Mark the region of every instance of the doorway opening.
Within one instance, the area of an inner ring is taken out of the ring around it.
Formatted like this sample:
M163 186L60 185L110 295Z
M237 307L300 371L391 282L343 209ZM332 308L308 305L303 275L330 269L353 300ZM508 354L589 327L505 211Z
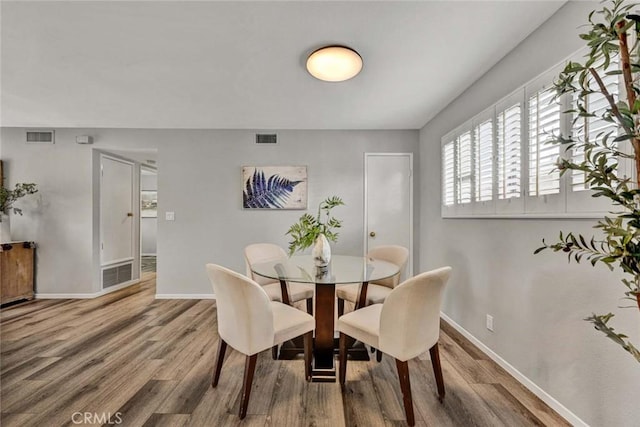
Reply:
M95 191L93 197L94 215L93 242L94 288L96 296L114 291L147 279L155 278L156 263L157 201L157 170L155 166L157 157L157 150L113 149L93 149L93 183ZM152 200L144 205L150 209L142 211L143 195L141 190L149 191L154 190Z
M157 203L158 199L157 194L157 169L143 165L140 169L140 200L141 204L140 208L141 258L141 273L155 273L157 270Z

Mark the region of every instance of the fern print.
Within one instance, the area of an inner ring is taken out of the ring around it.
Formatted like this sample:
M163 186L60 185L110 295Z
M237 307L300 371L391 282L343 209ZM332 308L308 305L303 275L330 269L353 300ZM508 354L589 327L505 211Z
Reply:
M243 207L251 209L283 209L292 208L289 205L290 199L295 188L300 184L307 181L290 179L278 173L266 174L264 170L256 168L252 175L248 176L244 182L243 199Z

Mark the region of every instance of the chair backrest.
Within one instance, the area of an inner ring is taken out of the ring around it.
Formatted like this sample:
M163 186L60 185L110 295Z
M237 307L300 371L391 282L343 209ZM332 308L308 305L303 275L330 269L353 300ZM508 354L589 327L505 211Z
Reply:
M451 267L445 267L420 274L403 282L391 291L383 304L380 320L380 327L379 346L381 351L403 361L411 359L431 348L438 341L440 326L440 315L443 291L451 272Z
M271 284L275 282L275 280L253 274L251 270L251 265L258 263L287 258L287 254L280 246L269 243L255 243L257 244L252 244L245 247L244 252L246 271L246 276L252 279L261 285Z
M393 288L399 284L401 275L408 260L409 252L407 248L397 245L385 245L372 248L367 254L367 257L386 261L394 264L398 266L400 270L398 274L386 279L376 281L375 283L381 285L391 288Z
M238 351L247 355L251 355L264 350L273 346L274 336L273 313L269 297L259 284L236 272L215 264L207 264L206 269L216 297L218 328L219 335L226 343Z

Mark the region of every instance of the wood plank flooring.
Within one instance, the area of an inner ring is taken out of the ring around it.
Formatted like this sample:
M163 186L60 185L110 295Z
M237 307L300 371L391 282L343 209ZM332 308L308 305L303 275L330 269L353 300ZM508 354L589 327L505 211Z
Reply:
M210 300L155 300L155 273L145 273L140 284L91 300L37 300L0 310L0 420L2 426L73 426L80 419L83 425L96 425L157 426L374 426L397 427L407 425L394 361L385 355L381 363L352 361L348 363L347 384L343 392L337 383L305 383L302 360L272 361L269 350L259 355L247 418L241 422L237 416L245 356L229 349L218 387L212 390L210 382L218 339L215 302ZM430 362L417 359L409 363L417 426L562 426L570 425L448 325L442 324L440 350L446 393L445 403L439 404ZM84 420L85 413L97 415Z

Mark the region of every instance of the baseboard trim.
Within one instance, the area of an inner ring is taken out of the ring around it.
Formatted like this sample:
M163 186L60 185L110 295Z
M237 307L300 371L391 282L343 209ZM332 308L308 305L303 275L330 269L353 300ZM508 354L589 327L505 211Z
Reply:
M121 289L131 286L140 282L140 279L136 279L120 284L109 287L98 292L92 293L35 293L35 299L91 299L96 298Z
M216 300L215 294L156 294L154 299L211 299Z
M441 317L455 329L480 349L484 353L505 370L530 391L574 426L589 427L589 425L536 384L496 353L465 329L450 318L445 313L441 312Z

